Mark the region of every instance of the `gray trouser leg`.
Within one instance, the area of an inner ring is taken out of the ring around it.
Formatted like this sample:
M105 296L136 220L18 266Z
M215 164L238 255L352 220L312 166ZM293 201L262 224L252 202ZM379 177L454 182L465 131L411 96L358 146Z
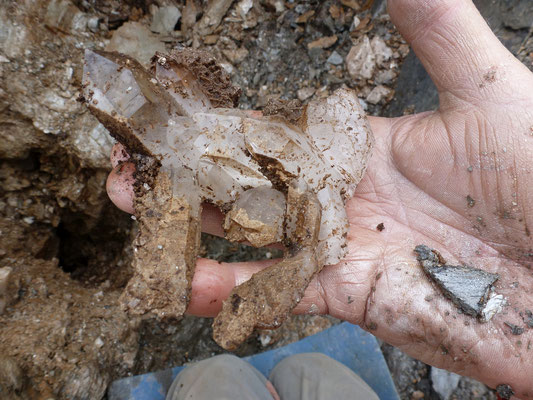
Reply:
M269 379L273 384L282 400L325 400L338 399L369 400L380 400L375 392L357 375L344 365L320 353L304 353L294 355L286 358L276 365L272 371Z
M266 378L256 369L251 365L232 355L223 354L201 361L190 366L181 371L172 384L167 394L166 400L272 400L272 396L266 388Z

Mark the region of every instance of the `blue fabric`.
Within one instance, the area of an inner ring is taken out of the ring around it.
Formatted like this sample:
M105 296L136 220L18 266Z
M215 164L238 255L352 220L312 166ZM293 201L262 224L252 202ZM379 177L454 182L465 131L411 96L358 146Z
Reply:
M344 322L317 334L280 348L243 358L254 366L267 377L275 365L284 358L293 354L315 352L323 353L347 366L357 374L374 390L381 400L400 400L398 396L389 371L379 346L374 336L364 331L357 326ZM108 393L108 400L164 400L167 391L174 379L184 366L180 366L161 371L117 380L111 384Z

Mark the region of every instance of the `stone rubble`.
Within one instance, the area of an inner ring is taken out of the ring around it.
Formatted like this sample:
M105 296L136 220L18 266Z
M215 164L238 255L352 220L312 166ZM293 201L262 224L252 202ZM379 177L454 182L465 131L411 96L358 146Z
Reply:
M374 36L370 43L372 50L375 55L376 59L376 64L381 67L384 66L385 62L390 60L393 54L392 50L386 44L383 39L378 36Z
M109 43L104 50L109 51L116 51L131 56L142 64L148 66L155 52L165 52L166 48L163 42L145 26L138 22L127 22L115 31Z
M201 20L194 26L195 31L200 35L207 35L213 33L220 23L227 12L231 6L234 0L219 0L209 2L207 9L203 13Z
M314 88L308 87L304 87L306 88L302 88L297 91L297 96L300 101L304 101L312 97L316 90Z
M397 76L397 74L394 70L390 69L386 69L381 71L376 74L375 79L374 79L377 84L388 84L392 83Z
M150 26L150 30L155 33L166 35L174 31L174 29L181 16L181 13L178 7L171 5L159 7L152 5L151 9L153 17L152 18L152 22Z
M381 102L385 99L392 93L392 89L382 85L377 85L379 86L374 87L368 95L367 94L366 100L367 102L375 105Z
M441 369L435 367L431 367L431 371L430 375L433 389L437 392L442 400L449 400L451 395L457 387L461 378L461 376L457 374Z
M347 56L345 61L347 69L352 79L360 80L361 79L368 79L372 78L374 70L376 66L376 58L369 39L367 35L364 35L357 44L353 46Z
M333 51L329 57L328 56L327 62L334 65L341 65L343 62L344 61L341 55L335 51Z
M325 36L315 40L311 42L307 45L308 49L313 49L318 48L323 49L328 48L332 46L337 42L338 38L336 35L332 35L334 36Z

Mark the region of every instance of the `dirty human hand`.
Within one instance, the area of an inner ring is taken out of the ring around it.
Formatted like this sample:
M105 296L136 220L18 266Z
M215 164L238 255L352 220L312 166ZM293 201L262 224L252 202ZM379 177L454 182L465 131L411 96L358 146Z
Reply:
M349 254L340 264L326 267L311 284L296 310L300 313L326 313L359 325L424 362L478 379L492 387L508 383L519 398L533 398L533 319L529 310L533 310L533 195L528 193L533 185L531 161L533 157L533 74L509 53L497 40L470 0L388 0L391 18L423 63L439 90L440 110L392 119L369 118L377 141L365 177L346 206L351 226L348 238ZM459 312L429 281L416 261L413 249L420 243L436 249L452 264L466 264L501 275L494 289L508 300L504 309L485 324ZM232 288L266 266L268 262L223 264L200 258L195 274L189 314L215 316ZM108 181L108 191L115 204L126 211L132 212L132 166L120 147L115 147L112 158L115 167ZM203 231L221 235L221 213L206 205L203 217ZM383 231L375 228L383 222Z

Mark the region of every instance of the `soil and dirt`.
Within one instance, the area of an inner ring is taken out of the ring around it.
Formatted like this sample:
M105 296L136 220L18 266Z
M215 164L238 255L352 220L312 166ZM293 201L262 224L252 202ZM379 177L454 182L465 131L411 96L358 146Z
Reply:
M118 31L136 32L139 46L147 48L149 55L181 45L206 49L222 63L235 85L242 87L241 107L262 109L270 98L288 100L297 98L304 103L315 96L325 96L343 84L357 89L369 114L394 116L436 108L438 100L437 92L419 62L399 36L386 14L384 1L377 0L366 10L360 1L224 1L223 15L211 25L201 24L206 6L203 1L172 2L133 0L40 0L32 2L2 2L0 11L0 268L11 267L4 314L0 315L0 397L9 399L54 398L98 399L104 396L107 384L118 377L150 371L208 357L222 351L211 338L211 319L186 317L178 324L124 317L117 298L131 276L132 242L138 225L110 203L104 190L112 142L106 132L76 99L80 89L84 48L103 49L112 41L127 40ZM532 69L533 41L529 0L480 0L476 3L499 38L525 64ZM381 345L402 399L439 397L431 385L430 367L409 357L387 344ZM288 343L326 328L337 321L326 316L291 317L280 330L260 332L239 349L237 355L246 355ZM277 257L272 249L248 249L202 234L204 254L222 262ZM171 31L155 34L150 31L156 8L172 4L182 12ZM472 379L461 378L450 398L496 398L494 393ZM350 64L364 67L370 77L349 74L346 58L355 45Z
M267 102L263 110L263 115L267 116L274 115L280 115L288 121L294 124L299 120L302 115L303 111L303 107L301 101L297 99L287 100L271 98Z
M184 314L190 298L192 279L196 262L196 255L200 240L200 225L199 218L183 198L173 198L173 182L169 174L160 171L153 181L151 190L147 190L141 196L135 195L135 204L136 214L142 216L139 220L139 232L134 244L135 253L132 264L134 275L128 283L121 297L122 308L130 315L141 315L152 312L162 318L180 316Z
M499 396L503 399L509 399L514 395L514 391L512 389L510 385L506 384L501 384L497 386L496 390Z
M214 107L225 107L230 108L238 106L240 95L241 97L241 89L232 85L230 75L219 64L215 58L205 51L194 50L189 48L185 49L178 49L171 52L167 63L174 64L179 68L183 68L191 72L192 78L199 82L203 92L211 102Z

